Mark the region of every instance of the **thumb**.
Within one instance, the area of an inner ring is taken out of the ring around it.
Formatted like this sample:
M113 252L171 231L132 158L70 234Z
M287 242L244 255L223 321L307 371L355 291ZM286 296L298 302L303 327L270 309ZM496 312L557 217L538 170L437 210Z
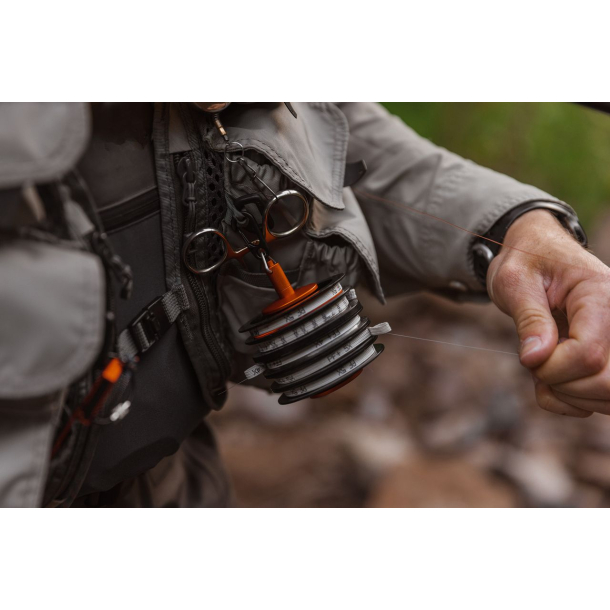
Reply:
M522 365L530 369L539 367L550 357L557 345L558 337L558 331L556 323L552 315L542 277L537 274L533 277L526 273L510 274L510 278L498 267L490 279L490 295L495 304L503 311L513 318L520 341L520 358Z

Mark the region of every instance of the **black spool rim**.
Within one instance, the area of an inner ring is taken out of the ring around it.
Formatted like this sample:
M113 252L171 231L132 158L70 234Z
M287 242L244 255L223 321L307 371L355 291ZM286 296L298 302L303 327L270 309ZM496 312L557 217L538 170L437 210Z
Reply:
M249 332L258 326L270 323L280 318L287 313L303 305L320 294L320 293L338 283L345 277L345 274L338 274L318 284L318 289L313 293L297 303L293 306L272 315L268 315L260 314L242 326L238 331L241 333ZM258 342L269 340L272 335L280 331L279 329L261 339L256 339L252 336L246 340L247 345L254 344L249 342L253 339ZM314 312L310 312L308 315L298 319L299 322L306 319ZM347 293L348 288L343 288L343 294ZM342 295L340 294L335 296L338 298ZM321 311L321 308L314 311Z
M254 362L258 364L266 364L284 356L292 351L297 350L316 340L320 337L331 332L349 320L362 312L363 307L358 300L354 300L349 303L348 309L340 314L326 325L324 325L302 337L273 351L257 354L253 358Z
M370 336L365 342L361 344L354 350L344 355L313 374L298 381L288 384L279 385L276 381L271 386L271 391L275 393L283 393L315 381L326 375L344 364L354 358L374 344L378 336ZM322 389L315 391L316 394L325 391ZM353 369L352 373L355 373L357 369Z
M284 405L292 404L301 400L324 393L341 384L373 362L384 350L384 344L374 344L376 353L373 355L366 361L351 371L350 370L350 375L339 379L313 391L292 397L288 397L283 393L278 400L279 404Z
M357 326L335 343L331 343L322 350L308 355L295 362L289 364L277 369L270 369L270 374L265 374L265 378L273 380L291 373L322 359L330 353L340 348L360 333L370 326L370 320L364 316Z

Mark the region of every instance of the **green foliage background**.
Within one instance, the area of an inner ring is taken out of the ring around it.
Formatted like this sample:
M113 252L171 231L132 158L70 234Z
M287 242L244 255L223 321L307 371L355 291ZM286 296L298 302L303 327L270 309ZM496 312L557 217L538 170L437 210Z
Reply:
M610 210L610 116L577 105L565 103L422 103L388 102L384 106L400 117L421 135L450 150L483 165L512 176L521 181L535 185L572 205L577 211L586 229L591 232L597 215L605 209Z

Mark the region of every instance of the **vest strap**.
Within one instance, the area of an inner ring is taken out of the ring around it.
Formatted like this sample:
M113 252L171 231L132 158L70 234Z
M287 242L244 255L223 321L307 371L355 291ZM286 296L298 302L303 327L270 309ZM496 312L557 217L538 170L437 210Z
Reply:
M120 358L125 361L131 360L136 356L148 351L165 333L177 319L182 312L189 309L189 304L185 288L180 285L149 303L120 334L118 340L118 349Z

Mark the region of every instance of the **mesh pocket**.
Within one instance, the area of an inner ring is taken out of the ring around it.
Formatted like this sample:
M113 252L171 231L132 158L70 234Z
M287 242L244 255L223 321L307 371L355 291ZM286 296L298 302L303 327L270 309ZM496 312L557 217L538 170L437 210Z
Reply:
M220 230L222 221L224 217L226 206L224 193L223 170L224 158L223 154L204 148L203 153L203 173L205 180L206 206L207 217L206 220L206 226ZM208 265L213 265L219 261L223 253L223 247L218 237L209 240L207 251Z

